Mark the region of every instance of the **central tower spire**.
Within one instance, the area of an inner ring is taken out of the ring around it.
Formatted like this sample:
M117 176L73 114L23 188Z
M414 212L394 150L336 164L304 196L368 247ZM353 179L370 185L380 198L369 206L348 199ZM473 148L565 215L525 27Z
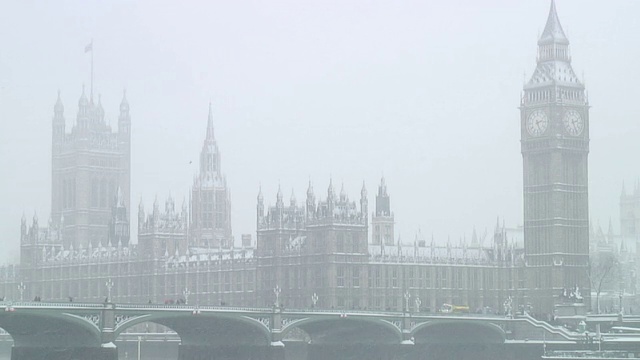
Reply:
M209 109L207 126L206 139L207 140L214 140L214 129L213 124L212 105L210 101L209 103Z
M568 48L569 44L569 41L564 32L559 20L556 9L554 0L551 1L551 3L548 18L543 32L538 41L538 61L557 60L563 60L568 61L570 60Z
M215 140L213 122L212 106L209 102L209 110L208 114L206 136L200 156L200 178L205 177L211 179L221 177L220 160L220 156L217 144Z
M214 134L212 106L209 102L206 135L200 155L200 173L195 177L192 189L192 221L191 226L193 237L191 244L198 247L215 248L221 247L226 248L233 246L233 239L231 230L230 211L230 192L226 184L226 180L221 171L221 155Z

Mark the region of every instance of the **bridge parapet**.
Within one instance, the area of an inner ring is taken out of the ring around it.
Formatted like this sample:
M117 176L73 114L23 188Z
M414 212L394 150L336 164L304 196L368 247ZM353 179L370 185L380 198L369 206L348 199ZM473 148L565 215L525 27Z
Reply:
M561 326L555 326L543 321L538 320L526 314L521 316L516 317L513 321L514 340L519 340L558 341L564 341L579 342L584 339L584 334L571 331Z
M172 310L177 309L181 310L188 309L211 310L217 310L225 312L253 312L262 313L271 312L272 308L260 308L242 307L220 306L201 305L185 304L117 304L117 309L138 310L150 309L153 310L163 310L161 309Z
M31 301L27 302L23 301L14 301L7 300L3 301L0 301L0 308L14 307L15 308L45 308L68 309L78 310L83 309L100 309L104 308L106 304L90 303L83 303L61 302L35 302Z

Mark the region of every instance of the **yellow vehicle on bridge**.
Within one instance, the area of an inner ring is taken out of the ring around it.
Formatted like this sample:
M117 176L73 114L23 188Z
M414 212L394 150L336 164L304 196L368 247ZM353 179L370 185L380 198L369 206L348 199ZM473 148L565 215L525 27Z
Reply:
M469 313L469 307L465 305L458 305L446 304L447 303L443 304L440 310L441 313Z

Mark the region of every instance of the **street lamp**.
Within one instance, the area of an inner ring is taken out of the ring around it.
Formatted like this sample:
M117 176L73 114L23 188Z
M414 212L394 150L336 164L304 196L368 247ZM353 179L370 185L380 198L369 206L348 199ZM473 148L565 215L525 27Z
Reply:
M314 292L311 298L313 306L313 308L315 308L317 303L319 299L318 294Z
M275 295L275 302L274 306L277 307L279 307L279 297L281 292L281 288L277 285L276 286L273 290L273 291Z
M24 301L23 300L24 291L26 290L26 285L22 282L21 281L19 285L18 283L18 290L20 293L20 301Z
M409 300L411 297L411 296L409 292L410 291L406 291L404 295L405 303L405 311L408 312L409 312Z
M619 295L619 302L620 314L622 314L624 313L623 308L623 296L624 290L621 288Z
M105 285L107 288L108 292L106 302L110 302L111 300L111 291L114 285L114 284L111 278L109 278L105 284Z
M419 297L417 295L415 301L416 308L416 312L419 313L420 311L421 301Z
M187 288L186 287L183 291L184 301L185 299L185 305L188 304L188 298L191 293L189 289Z

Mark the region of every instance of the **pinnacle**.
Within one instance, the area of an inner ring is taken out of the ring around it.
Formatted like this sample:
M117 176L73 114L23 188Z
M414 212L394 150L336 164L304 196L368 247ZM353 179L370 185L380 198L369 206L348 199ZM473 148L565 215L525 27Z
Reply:
M206 139L209 140L213 140L214 138L213 116L212 113L212 105L210 101L209 106L208 119L207 124L207 128Z
M569 44L568 38L566 36L563 30L558 17L554 0L551 0L550 10L546 24L543 32L539 39L538 44L545 44L556 43Z

